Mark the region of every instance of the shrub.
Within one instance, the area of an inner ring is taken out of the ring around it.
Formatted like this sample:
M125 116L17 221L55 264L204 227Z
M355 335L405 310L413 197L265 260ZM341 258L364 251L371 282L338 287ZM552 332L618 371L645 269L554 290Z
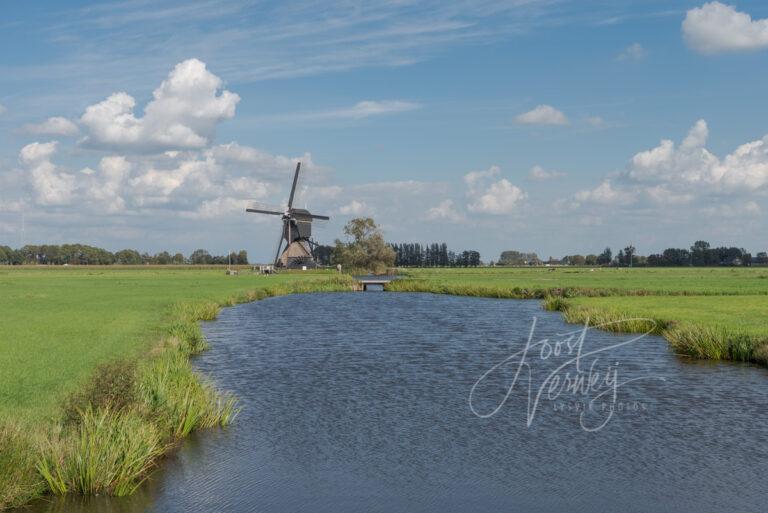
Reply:
M113 410L121 410L134 403L135 395L136 363L128 361L115 361L100 365L81 391L75 393L66 399L63 407L65 424L77 423L81 417L81 412L89 407L99 409L108 407Z

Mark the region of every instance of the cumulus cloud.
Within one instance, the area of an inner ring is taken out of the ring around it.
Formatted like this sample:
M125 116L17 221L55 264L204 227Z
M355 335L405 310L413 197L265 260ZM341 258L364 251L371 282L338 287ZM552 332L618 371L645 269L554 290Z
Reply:
M500 168L495 165L485 171L473 171L464 175L464 180L468 188L467 195L470 201L467 205L467 209L472 212L498 215L512 213L527 197L527 193L504 178L494 180L501 172Z
M109 156L101 159L98 173L86 167L82 172L90 177L90 182L87 186L85 195L108 212L112 213L123 211L126 205L122 196L124 183L130 174L132 166L124 156Z
M683 36L686 42L692 49L705 54L754 50L768 47L768 19L753 20L749 14L737 11L735 7L718 2L710 2L688 11L682 25Z
M76 186L75 181L75 176L65 172L55 166L51 160L52 155L56 152L58 142L53 141L46 143L32 143L25 146L21 149L19 157L21 162L25 167L28 173L30 182L34 191L36 201L39 205L48 206L70 204Z
M465 216L456 207L451 199L446 199L438 204L438 205L429 209L426 214L426 220L439 221L443 220L455 223L461 222L465 220Z
M28 133L38 135L71 136L77 135L79 132L77 125L70 120L63 117L51 117L40 123L34 124L28 124L23 127L23 130Z
M171 152L150 156L133 156L111 155L101 158L98 165L83 168L78 172L68 171L53 162L58 142L28 144L20 152L19 159L28 178L34 203L38 205L76 207L73 212L125 213L133 214L160 209L176 212L183 217L208 218L243 210L250 201L264 199L286 191L290 172L281 164L294 162L296 158L265 154L252 148L239 146L237 150L246 155L260 155L246 167L213 149L199 152Z
M698 120L678 146L670 139L663 139L656 147L641 151L633 156L626 170L604 181L594 189L581 191L575 195L576 205L589 203L607 205L633 204L680 205L699 201L720 202L724 199L731 201L750 201L749 196L762 195L768 192L768 135L761 139L743 144L721 159L706 148L709 130L705 120Z
M169 149L193 149L206 147L213 138L216 127L220 122L234 116L236 106L240 99L238 95L222 89L222 80L207 70L204 63L196 59L189 59L176 65L169 75L153 93L153 98L146 106L143 117L136 117L134 111L136 100L125 92L114 93L102 102L87 107L80 120L81 125L88 131L83 143L89 146L140 151L157 151Z
M542 104L527 112L518 115L515 120L518 124L535 125L566 125L570 122L564 113L549 105Z
M644 58L647 54L646 50L641 44L636 42L630 45L617 55L617 60L621 61L628 60L640 60Z
M539 165L534 165L530 170L528 176L529 179L535 181L543 181L563 177L565 176L565 173L559 171L553 170L548 170Z

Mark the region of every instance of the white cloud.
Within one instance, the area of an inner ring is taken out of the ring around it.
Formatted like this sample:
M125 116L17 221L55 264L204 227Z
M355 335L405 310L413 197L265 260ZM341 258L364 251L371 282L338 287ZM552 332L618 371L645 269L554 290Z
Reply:
M768 137L741 145L733 152L721 159L705 148L708 135L708 126L704 120L700 120L695 123L682 143L677 148L671 140L662 140L657 147L639 153L634 156L627 174L630 179L639 182L663 182L681 189L696 187L698 191L724 193L749 192L764 189L768 186Z
M48 135L71 136L78 134L79 132L77 125L70 120L62 117L51 117L46 120L37 124L28 124L23 127L24 131L31 134L40 135Z
M492 166L488 169L483 171L471 171L464 175L463 179L466 184L470 190L476 189L477 185L486 179L494 177L500 175L501 169L497 166Z
M709 133L705 120L697 120L679 146L669 139L664 139L655 147L635 154L626 170L604 181L594 189L580 191L574 197L577 204L622 205L635 205L641 208L647 207L649 203L655 205L684 205L700 202L724 206L735 201L745 202L754 201L749 197L764 196L768 191L768 135L759 140L743 144L721 159L705 147Z
M285 187L289 186L297 163L301 161L301 182L314 182L315 178L324 176L327 170L314 162L311 153L306 153L297 157L290 157L275 155L259 149L231 142L226 144L216 145L204 151L204 155L208 158L214 159L217 163L268 178L285 181Z
M367 209L367 205L363 202L354 200L350 202L350 203L339 208L339 213L343 215L360 215L364 213Z
M639 43L635 42L626 48L617 56L617 60L623 61L624 60L640 60L644 58L647 54L646 49Z
M515 121L520 124L554 125L567 125L569 122L565 114L549 105L539 105L531 110L516 116Z
M528 179L536 181L541 181L564 177L566 174L562 172L554 170L548 170L539 165L535 165L529 170Z
M132 166L123 156L109 156L101 159L98 173L86 167L82 172L92 178L91 184L87 187L86 196L100 205L107 212L111 213L123 211L125 207L125 201L122 196L124 183L130 173Z
M753 20L749 14L737 11L735 7L718 2L710 2L688 11L682 25L683 36L688 45L693 49L704 54L754 50L768 47L768 19Z
M591 190L583 190L576 193L575 197L577 201L583 203L607 205L614 205L630 203L634 201L633 195L629 192L614 188L609 180L605 180L598 186Z
M467 195L470 201L466 207L470 212L499 215L512 213L527 197L527 193L504 178L493 182L492 179L500 175L500 167L494 166L485 171L473 171L464 175L464 180L468 187Z
M763 211L755 201L748 201L742 204L728 205L707 206L701 209L700 212L707 217L720 219L725 218L730 218L741 219L760 216Z
M207 70L204 63L196 59L189 59L176 65L167 78L153 93L153 100L147 104L143 117L137 118L134 113L135 99L124 92L114 93L102 102L87 107L80 121L88 133L83 143L90 146L142 151L155 151L167 149L192 149L206 147L213 138L217 124L234 116L239 96L222 88L222 80Z
M29 174L29 180L33 188L36 201L39 205L48 206L69 204L72 199L75 188L75 176L58 169L51 161L51 157L56 151L58 142L53 141L46 143L32 143L23 147L20 153L20 159Z
M268 154L252 148L238 145L234 154L246 156L247 165L233 158L232 147L227 145L199 152L184 152L174 151L152 156L141 155L135 156L113 155L103 157L96 166L82 168L79 173L68 172L52 162L58 142L29 144L21 150L19 158L24 167L34 204L46 206L68 206L70 214L117 213L134 215L161 210L171 211L187 218L210 218L227 215L237 210L243 210L249 201L267 199L287 190L293 166L284 167L298 159ZM332 196L340 191L332 187L320 191ZM308 157L309 170L316 168Z
M421 104L402 100L385 100L379 101L368 100L361 101L351 106L337 109L308 112L291 113L282 115L268 116L264 118L267 121L319 120L332 119L348 119L357 120L375 116L399 113L415 110L421 108Z
M464 214L458 211L452 200L446 199L438 204L438 205L429 209L426 214L426 219L433 221L445 220L454 223L458 223L465 220Z
M7 108L2 104L0 104L0 115L4 114L7 110Z

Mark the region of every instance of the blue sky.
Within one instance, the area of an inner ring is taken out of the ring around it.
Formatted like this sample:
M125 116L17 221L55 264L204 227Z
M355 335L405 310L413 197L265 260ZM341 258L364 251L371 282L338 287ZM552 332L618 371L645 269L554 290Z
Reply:
M373 215L390 241L446 241L454 249L477 248L488 261L506 248L537 252L542 256L597 252L607 245L617 249L632 241L643 255L703 238L760 252L768 247L764 218L768 188L768 104L764 101L768 74L768 6L763 2L722 3L642 1L573 2L553 0L482 1L250 2L211 0L192 4L138 0L112 3L62 2L0 3L0 244L82 242L118 249L132 246L146 251L246 248L254 259L269 259L279 232L273 221L242 213L253 202L278 205L285 201L293 161L303 159L306 169L300 201L333 218L317 235L330 243L350 216Z

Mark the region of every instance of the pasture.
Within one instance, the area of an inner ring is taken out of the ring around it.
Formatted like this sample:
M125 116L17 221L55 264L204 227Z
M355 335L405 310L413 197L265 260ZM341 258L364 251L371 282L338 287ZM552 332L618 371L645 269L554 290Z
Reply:
M157 341L170 318L174 303L207 301L219 303L250 290L289 285L298 281L321 277L321 273L283 274L262 277L245 271L238 276L224 276L224 269L166 268L102 268L98 267L8 268L0 268L0 419L37 422L56 418L60 401L85 382L99 364L110 361L136 358L149 350Z

